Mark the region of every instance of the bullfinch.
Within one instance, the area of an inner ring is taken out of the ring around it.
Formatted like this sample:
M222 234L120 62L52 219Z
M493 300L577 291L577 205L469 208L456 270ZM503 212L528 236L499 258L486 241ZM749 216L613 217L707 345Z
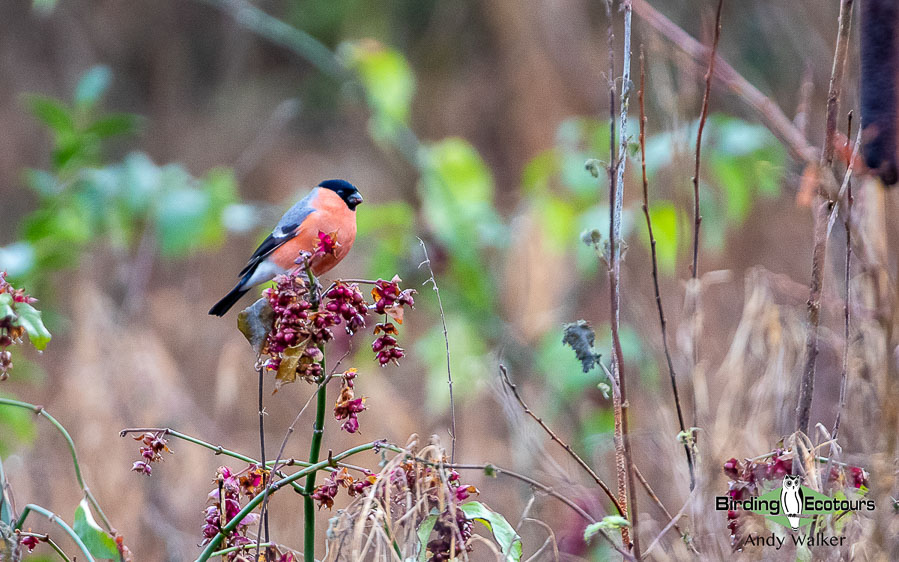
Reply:
M314 255L310 262L311 272L317 276L331 270L347 255L353 245L356 234L356 207L364 201L357 188L345 180L336 179L322 182L284 214L270 235L261 243L239 275L241 280L230 292L210 309L209 315L222 316L246 293L253 287L267 281L297 266L296 261L302 252L313 253L320 242L319 233L336 234L336 247L332 253Z

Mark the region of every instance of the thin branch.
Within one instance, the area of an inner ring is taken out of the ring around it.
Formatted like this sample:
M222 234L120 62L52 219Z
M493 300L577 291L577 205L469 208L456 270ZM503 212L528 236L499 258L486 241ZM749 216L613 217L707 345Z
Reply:
M346 68L330 49L311 35L288 24L268 14L245 0L202 0L203 2L228 13L241 25L272 42L299 54L324 74L338 81L346 81L349 72Z
M15 534L19 536L32 537L47 544L66 562L71 562L71 560L68 556L49 536L49 534L43 534L16 530Z
M623 54L619 117L619 148L617 157L609 166L610 184L610 258L609 271L612 344L613 348L612 373L617 377L619 389L618 401L613 399L615 415L616 467L618 478L618 499L633 532L633 537L629 537L629 527L622 527L622 536L626 543L631 539L634 556L640 558L640 548L636 530L638 522L632 463L628 432L628 406L623 356L620 339L620 294L621 224L624 190L624 173L627 159L628 139L626 135L630 93L632 85L630 79L632 13L631 0L623 0L624 28ZM614 137L614 127L615 115L613 110L610 115L612 137ZM614 145L609 149L614 152Z
M68 535L78 547L88 562L94 562L94 558L91 556L90 552L82 540L66 522L54 513L40 506L33 504L28 504L23 509L22 513L16 523L14 529L20 530L24 524L27 517L32 511L44 516L52 523L54 523Z
M126 428L120 431L120 437L124 437L133 433L145 433L149 432L163 434L189 442L211 450L217 455L223 455L231 457L253 465L262 466L258 460L234 451L225 448L219 445L215 445L189 435L182 433L171 428L149 427L138 427L136 428ZM310 463L299 461L294 461L290 464L301 466L310 466ZM298 484L293 487L299 492L303 491L302 488ZM278 475L285 477L284 473ZM278 472L274 470L271 472Z
M272 473L276 473L279 467L279 462L281 466L287 463L282 463L282 458L288 442L303 414L312 402L323 390L328 383L334 376L334 374L343 360L350 352L349 348L344 355L335 364L331 371L323 381L318 385L316 389L297 414L291 424L288 428L282 441L272 469ZM271 478L270 478L263 493L265 497L261 509L261 513L267 513L268 501L268 496L273 483ZM261 543L261 529L257 529L257 543ZM304 495L305 493L305 488L301 488ZM256 554L258 559L258 547Z
M266 542L264 543L247 544L226 548L212 553L211 557L216 557L241 551L249 552L252 549L262 547L276 546L275 543ZM256 559L259 559L258 552Z
M658 497L646 479L635 465L635 474L649 497L654 501L661 510L667 519L674 521L673 527L679 534L694 554L700 555L698 551L693 543L692 539L681 529L667 509Z
M455 409L453 391L453 383L451 370L450 349L445 315L439 290L434 274L429 256L425 245L422 239L418 237L425 259L419 266L427 265L430 276L423 284L431 283L436 296L440 313L445 344L446 352L447 374L451 416L451 424L450 433L452 441L451 444L451 462L455 462L456 434L456 426Z
M644 101L645 83L645 59L642 44L640 54L640 67L641 85L638 94L640 113L640 126L639 139L641 154L642 182L643 190L643 208L651 250L652 274L655 298L658 314L663 348L672 388L680 434L686 434L686 428L680 400L676 377L667 337L667 323L664 311L660 290L656 240L654 236L649 208L648 185L646 166L645 133L646 118ZM695 477L693 457L689 444L685 441L684 446L690 478L690 490L695 489Z
M42 406L16 400L4 398L0 398L0 405L12 406L30 410L49 421L62 435L67 442L74 467L77 482L85 497L98 514L107 531L113 535L117 534L94 496L84 482L73 439L63 425L47 412Z
M265 443L264 420L265 415L263 397L264 376L265 367L260 365L258 369L258 404L259 426L260 452L260 459L261 467L264 471L266 463ZM267 511L263 510L260 520L260 525L264 526L265 534L265 541L269 541L269 523ZM257 545L259 542L259 537L257 537Z
M815 208L814 246L812 261L812 273L809 288L810 295L807 308L807 334L805 346L806 361L800 381L799 399L796 411L797 415L796 430L804 433L808 432L818 350L818 332L822 291L827 245L827 225L828 213L833 202L829 198L823 182L819 180ZM853 0L842 0L838 25L838 33L827 101L825 136L819 164L819 178L830 173L833 161L838 110L849 40ZM800 461L798 454L796 462Z
M831 434L831 451L824 479L826 484L830 477L832 462L839 446L837 442L841 419L842 411L845 406L848 381L848 369L850 346L851 308L851 258L852 254L851 247L851 215L853 200L851 181L850 175L853 155L847 170L847 214L844 220L845 225L846 243L845 268L844 331L844 341L839 397L836 416ZM846 144L847 152L852 126L852 114L850 110L848 117ZM857 151L859 143L855 143Z
M772 100L763 94L718 55L716 59L714 78L724 85L756 112L762 122L789 150L794 158L801 162L814 164L817 160L816 151L808 142L804 135ZM645 0L633 0L634 11L639 15L641 19L683 51L698 64L708 60L709 49L703 45L654 8Z
M659 533L647 549L643 556L644 560L650 554L659 543L661 539L668 531L672 526L676 526L676 521L683 516L687 508L693 500L693 491L681 509L671 518L669 522Z
M491 464L443 464L445 468L460 470L478 470L488 472L497 475L505 475L525 483L549 496L553 497L566 505L583 518L588 523L595 523L596 519L591 516L573 501L550 487L522 474ZM635 560L634 556L620 547L606 536L604 536L613 547L627 560ZM419 459L415 459L421 462L432 465L435 464Z
M538 416L530 409L519 393L516 385L512 382L504 365L499 365L499 369L501 373L501 380L505 386L509 389L526 414L536 421L552 440L559 444L590 476L598 486L602 489L612 502L620 515L625 516L624 512L610 489L587 463L566 443Z
M840 389L838 407L831 437L835 444L838 437L842 411L845 406L848 376L848 369L850 345L851 309L851 262L852 254L851 245L852 241L850 224L853 201L851 177L847 181L848 185L847 200L847 215L845 219L846 248L845 265L845 277L844 281L846 290L844 302L844 345L842 363ZM852 112L848 113L848 122L847 146L851 135Z
M693 253L691 275L695 281L698 277L698 266L699 240L701 221L699 193L699 186L701 159L701 151L702 137L708 113L712 77L714 73L715 63L721 28L721 14L724 0L718 0L712 46L710 53L708 70L705 75L705 87L699 120L696 140L694 172L692 179L694 198L694 216ZM694 355L697 348L694 340Z
M334 462L368 450L379 448L387 448L382 441L375 441L352 448L332 456L325 460L316 463L280 480L272 485L270 494L273 494L285 486L289 485L303 477L313 475L318 471L326 468ZM250 500L236 515L220 528L219 532L212 538L198 558L196 562L203 562L209 559L225 536L234 530L241 521L257 507L261 504L265 496L260 493Z

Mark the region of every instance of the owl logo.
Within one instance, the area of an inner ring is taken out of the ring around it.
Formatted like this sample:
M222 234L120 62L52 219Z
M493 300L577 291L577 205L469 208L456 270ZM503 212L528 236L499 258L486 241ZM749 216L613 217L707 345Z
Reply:
M794 533L799 530L800 516L802 512L803 498L803 493L800 484L800 476L785 475L780 497L781 507L781 513L786 516Z

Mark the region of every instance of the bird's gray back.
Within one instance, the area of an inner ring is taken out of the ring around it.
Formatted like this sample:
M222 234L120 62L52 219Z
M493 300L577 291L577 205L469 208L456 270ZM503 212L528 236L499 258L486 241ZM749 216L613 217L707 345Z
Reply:
M273 233L277 238L293 230L303 222L305 218L315 211L311 204L321 188L316 187L308 194L287 211L282 217L275 228Z

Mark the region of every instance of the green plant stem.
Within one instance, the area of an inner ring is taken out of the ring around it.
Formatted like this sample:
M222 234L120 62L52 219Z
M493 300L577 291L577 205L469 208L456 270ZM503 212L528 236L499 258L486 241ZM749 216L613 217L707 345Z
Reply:
M88 562L95 562L86 546L81 539L68 524L52 512L44 508L34 504L29 504L24 507L21 515L16 523L15 529L21 529L28 515L32 512L38 513L46 517L52 523L56 523L76 544L82 552Z
M340 82L347 80L349 72L338 57L313 36L286 23L266 13L249 2L242 0L200 0L206 3L230 13L235 20L248 29L272 42L299 54L326 75Z
M304 489L304 557L306 562L314 562L315 538L315 506L312 496L315 486L316 472L312 470L307 477ZM326 388L321 388L317 395L317 401L316 414L310 448L309 463L317 463L320 455L324 420L327 402ZM325 361L323 345L318 345L323 354L320 364L324 370Z
M260 465L259 461L237 452L226 449L219 445L215 445L194 437L169 428L161 428L144 427L140 428L127 428L120 431L120 436L123 437L132 433L160 433L192 443L208 449L218 454L228 456L245 462L249 464ZM303 466L309 466L311 464L295 460L293 464ZM302 492L303 488L298 484L292 485L297 492ZM279 471L278 475L287 476ZM267 467L274 462L266 463Z
M289 485L303 477L324 469L331 465L332 461L338 461L368 450L379 448L390 448L380 441L375 441L349 449L326 460L315 463L273 484L268 495L273 494L285 486ZM247 503L240 512L231 519L210 542L195 562L204 562L212 556L217 546L225 536L236 528L239 523L257 507L262 503L265 495L260 493Z
M47 543L64 561L71 562L71 560L61 548L50 538L48 534L43 534L28 532L17 531L17 535L22 536L29 536L37 538L41 542Z
M8 398L0 398L0 405L6 405L31 410L37 415L41 416L47 420L62 434L68 445L72 459L76 478L80 488L92 507L96 510L108 532L115 535L116 533L104 512L88 487L85 485L73 440L68 432L63 425L59 422L41 406Z
M275 543L267 542L257 544L249 544L238 546L231 547L214 552L211 555L212 558L243 550L249 551L249 550L257 547L264 547L275 546Z

